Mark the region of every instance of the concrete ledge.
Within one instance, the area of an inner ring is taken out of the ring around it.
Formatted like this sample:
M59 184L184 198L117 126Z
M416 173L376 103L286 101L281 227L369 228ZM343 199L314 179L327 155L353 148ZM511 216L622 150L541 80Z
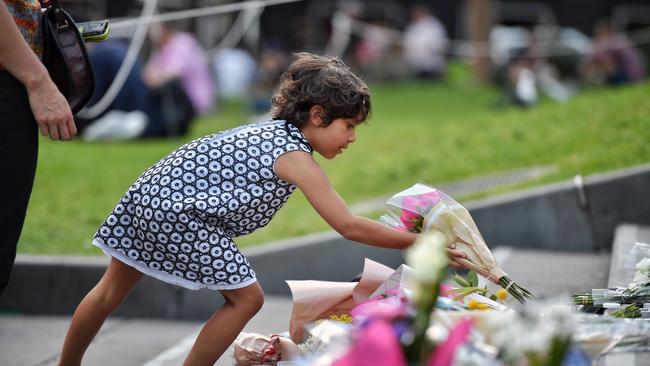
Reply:
M586 204L581 206L577 188L572 180L552 184L472 202L466 204L487 242L492 246L506 245L516 248L536 248L541 249L575 251L611 250L614 232L617 225L623 222L650 225L650 163L627 169L591 176L584 179L584 193L587 199Z
M581 205L572 180L478 201L466 203L488 244L493 248L501 245L545 251L572 251L587 254L611 248L615 226L622 222L650 225L650 164L624 170L585 178L585 191L588 205ZM289 295L285 280L315 279L319 280L346 281L353 278L361 271L364 256L395 268L403 261L400 251L370 247L348 241L335 233L327 232L268 244L244 250L256 271L261 285L267 294ZM107 262L106 257L57 257L19 256L10 285L0 301L0 312L51 314L70 314L85 295L97 282L103 273ZM206 319L222 302L221 295L213 290L191 291L169 285L146 276L135 288L116 314L121 316L196 319Z
M401 252L395 250L375 248L351 242L332 232L271 243L244 251L256 272L260 283L267 294L290 295L290 291L284 280L315 279L339 281L350 281L362 270L363 261L366 257L396 268L401 262ZM16 263L10 284L0 301L0 312L26 314L71 314L86 294L101 278L108 263L108 257L21 256L17 257ZM219 292L208 290L193 291L167 284L145 275L114 315L124 317L190 319L206 319L224 302Z

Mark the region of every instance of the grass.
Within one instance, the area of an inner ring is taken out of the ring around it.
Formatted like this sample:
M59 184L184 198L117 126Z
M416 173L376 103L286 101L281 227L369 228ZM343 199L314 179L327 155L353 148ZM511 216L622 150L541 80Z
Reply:
M500 96L495 89L475 86L456 75L445 85L404 83L372 86L374 109L370 123L358 129L357 142L343 155L332 161L319 159L339 193L350 204L397 192L419 181L436 184L535 165L556 164L557 172L540 180L508 189L570 178L579 173L585 175L640 164L650 160L650 104L646 102L650 91L650 83L619 89L594 89L586 91L567 104L544 102L529 110L494 108ZM248 119L240 103L228 103L220 106L218 113L195 124L190 136L181 140L135 141L120 143L86 143L79 141L57 143L41 138L40 158L35 185L19 247L20 253L59 254L100 254L89 243L94 232L121 196L140 173L163 156L187 140L236 125ZM300 192L296 192L268 227L237 241L239 245L245 247L283 238L325 230L327 226L310 207Z

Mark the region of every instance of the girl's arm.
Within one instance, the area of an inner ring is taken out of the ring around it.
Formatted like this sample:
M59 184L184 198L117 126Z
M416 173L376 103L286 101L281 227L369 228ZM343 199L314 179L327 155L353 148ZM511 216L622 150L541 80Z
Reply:
M15 23L4 2L0 2L0 60L0 64L10 73L24 85L27 91L31 108L42 134L56 140L60 139L67 140L75 136L76 130L70 108L66 100L51 79L46 69L21 35Z
M416 239L416 234L395 230L372 220L362 217L352 215L345 203L331 185L324 171L308 153L297 151L281 155L275 163L275 171L279 178L295 185L300 189L320 216L335 230L347 239L379 247L402 249L411 245Z
M301 190L318 213L330 226L347 239L379 247L402 249L411 245L418 238L416 234L396 230L375 221L362 217L352 215L345 203L331 185L328 178L323 170L310 155L304 152L296 151L279 156L275 164L275 171L279 178L295 185ZM467 258L463 252L448 248L451 266L461 267L458 263L453 260L454 257Z

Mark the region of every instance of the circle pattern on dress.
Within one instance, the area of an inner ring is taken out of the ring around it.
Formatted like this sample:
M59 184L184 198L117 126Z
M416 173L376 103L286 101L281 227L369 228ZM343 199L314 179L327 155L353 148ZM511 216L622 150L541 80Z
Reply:
M312 148L298 128L284 121L272 121L248 125L200 138L182 146L144 172L130 188L95 234L94 244L111 254L119 253L120 259L145 272L172 283L192 282L196 287L229 288L255 280L255 273L244 255L238 249L232 238L250 233L266 225L287 200L296 187L279 179L274 172L274 163L279 156L289 151L302 151L312 154Z

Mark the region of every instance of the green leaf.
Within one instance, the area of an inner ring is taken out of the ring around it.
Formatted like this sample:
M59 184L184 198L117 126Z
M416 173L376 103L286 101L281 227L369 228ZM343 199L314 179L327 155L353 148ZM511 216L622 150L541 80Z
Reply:
M473 287L477 287L478 285L478 277L477 273L473 271L469 271L469 272L466 278L469 285Z
M472 287L464 278L456 273L452 278L459 286L464 287Z
M475 287L469 287L467 288L463 288L460 294L451 299L454 301L457 301L473 293L479 293L484 291L483 289Z

